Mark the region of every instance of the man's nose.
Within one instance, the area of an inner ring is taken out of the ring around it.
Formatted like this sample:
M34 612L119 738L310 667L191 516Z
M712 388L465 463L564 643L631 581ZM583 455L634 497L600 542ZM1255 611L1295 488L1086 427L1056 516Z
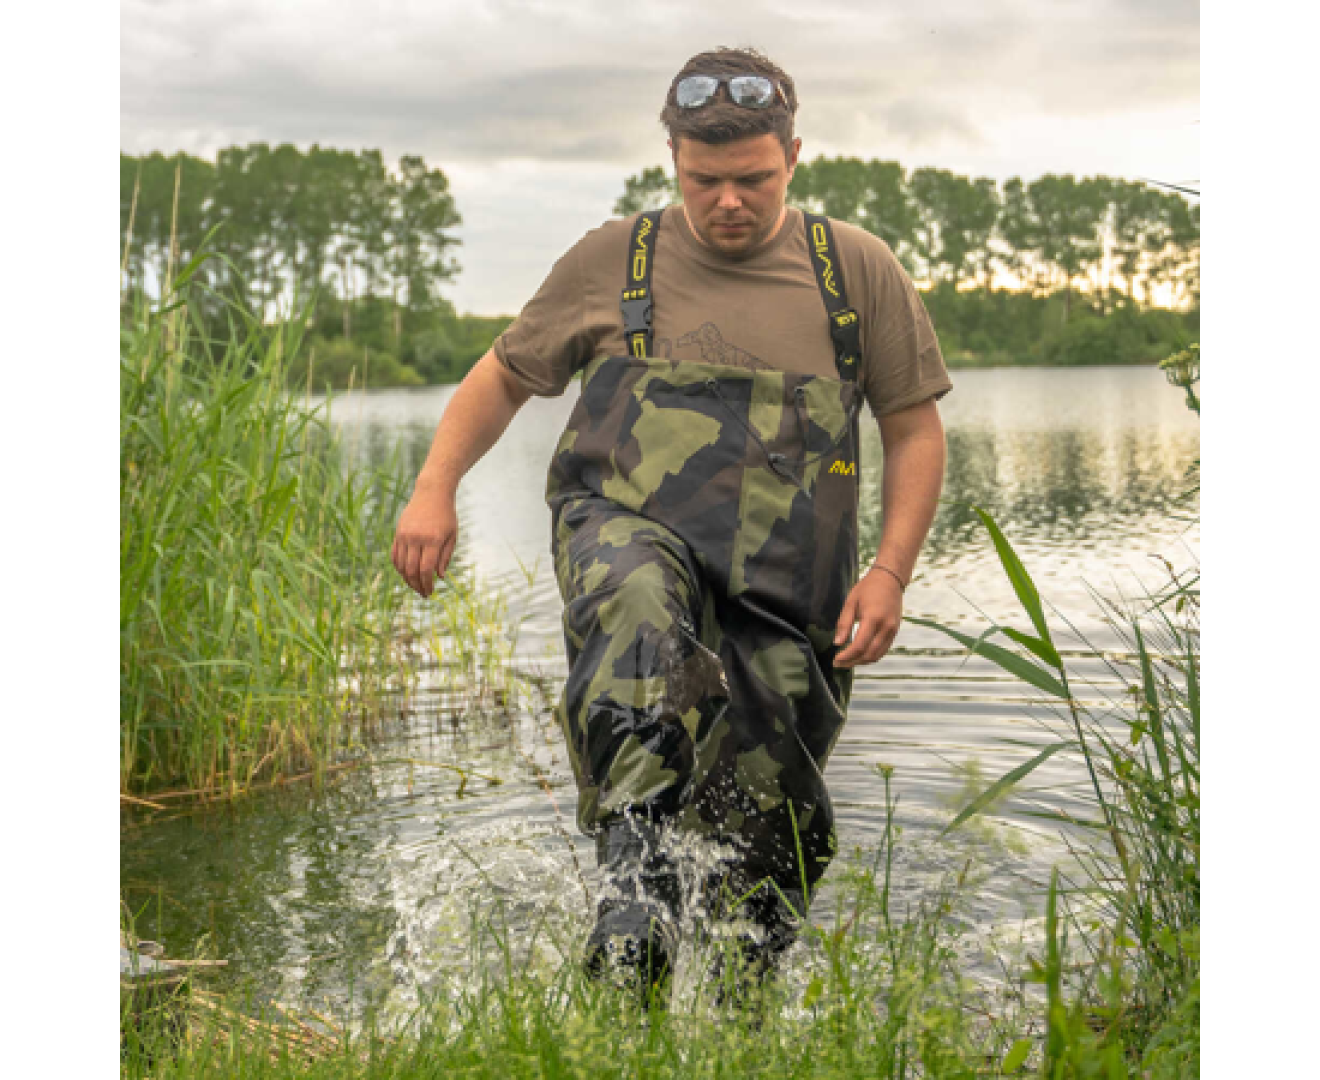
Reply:
M721 189L718 207L722 210L736 210L741 208L741 200L736 191L734 185L726 185Z

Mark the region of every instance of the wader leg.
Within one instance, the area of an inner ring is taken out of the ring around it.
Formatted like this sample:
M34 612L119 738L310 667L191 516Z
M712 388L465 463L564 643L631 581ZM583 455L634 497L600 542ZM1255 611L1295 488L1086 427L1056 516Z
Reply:
M706 597L701 576L689 548L669 529L602 499L587 498L567 502L556 517L554 539L555 571L564 602L564 631L570 669L559 711L579 790L578 819L582 831L597 837L599 863L606 872L606 890L588 947L588 968L599 970L612 963L635 969L645 986L658 980L672 961L678 898L677 869L658 844L658 831L677 816L691 789L697 745L727 705L727 691L717 655L700 640Z
M556 519L554 541L556 574L564 601L564 630L570 670L559 712L579 788L578 825L598 840L598 858L608 880L587 960L607 953L635 968L654 969L671 961L678 890L676 868L656 841L657 830L671 823L730 845L738 853L730 865L707 883L707 913L717 919L749 919L755 928L745 941L754 968L763 972L791 944L807 905L807 892L822 876L834 849L833 813L821 772L842 726L845 694L827 653L817 653L806 635L747 596L730 598L711 588L687 545L668 528L596 496L565 502Z
M733 941L725 943L738 959L739 981L759 981L791 945L806 914L811 894L835 851L834 812L822 773L845 720L844 705L850 686L833 667L828 637L819 653L808 636L748 596L717 598L718 619L723 630L720 659L730 686L731 704L699 747L693 795L684 823L710 833L739 850L740 857L706 883L706 908L713 919L734 925Z
M780 886L770 878L758 877L744 868L736 867L722 875L708 879L703 900L711 922L722 931L715 940L709 975L716 1002L741 1006L754 1003L755 990L775 971L782 957L796 940L806 915L808 900L802 889Z

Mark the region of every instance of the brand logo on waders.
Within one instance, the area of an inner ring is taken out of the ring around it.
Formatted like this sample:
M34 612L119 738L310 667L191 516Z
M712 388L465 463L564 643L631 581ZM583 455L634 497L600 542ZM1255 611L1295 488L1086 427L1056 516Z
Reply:
M847 475L853 475L855 471L854 464L841 461L835 461L828 470L830 474Z
M822 282L825 288L835 297L839 295L834 280L834 272L831 260L828 255L828 241L824 225L820 223L814 223L812 227L812 237L816 255L821 261L824 268L822 272Z

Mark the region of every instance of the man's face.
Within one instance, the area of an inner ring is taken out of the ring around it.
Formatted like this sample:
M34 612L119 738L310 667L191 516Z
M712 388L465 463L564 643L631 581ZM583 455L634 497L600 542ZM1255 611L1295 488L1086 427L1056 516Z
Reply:
M797 158L801 140L795 139L787 157L776 135L767 134L722 145L712 145L688 138L679 138L676 148L671 140L678 182L689 222L701 240L727 256L737 258L758 247L777 227Z

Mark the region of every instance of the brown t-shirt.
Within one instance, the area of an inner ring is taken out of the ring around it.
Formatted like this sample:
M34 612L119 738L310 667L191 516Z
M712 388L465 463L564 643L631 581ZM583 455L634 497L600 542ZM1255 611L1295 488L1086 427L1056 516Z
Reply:
M680 205L665 209L655 242L652 285L654 356L838 378L828 319L813 272L801 211L790 207L776 235L747 257L734 261L698 241ZM633 218L612 220L588 233L557 262L536 294L493 346L498 359L535 395L561 395L576 372L598 355L627 356L620 305ZM945 394L952 388L929 317L911 280L883 240L854 225L830 221L849 301L859 314L862 351L859 380L876 418Z

